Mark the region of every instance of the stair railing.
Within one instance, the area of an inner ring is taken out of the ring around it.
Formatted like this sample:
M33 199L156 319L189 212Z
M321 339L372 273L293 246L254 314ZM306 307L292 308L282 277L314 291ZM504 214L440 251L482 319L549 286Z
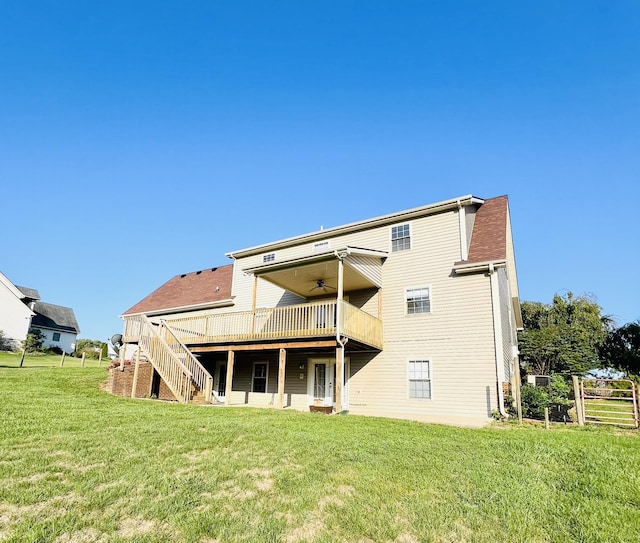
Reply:
M139 320L139 345L160 376L178 400L186 404L191 398L191 390L193 378L191 372L162 336L156 328L146 316L133 317Z
M175 332L165 320L161 320L159 331L160 334L171 349L190 372L196 389L202 391L205 401L210 403L212 398L213 390L213 378L202 365L199 361L177 336Z

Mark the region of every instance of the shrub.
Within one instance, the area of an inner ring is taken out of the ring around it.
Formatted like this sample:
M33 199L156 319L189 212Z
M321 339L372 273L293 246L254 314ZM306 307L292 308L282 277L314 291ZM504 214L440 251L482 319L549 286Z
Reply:
M14 347L13 342L10 338L7 337L3 330L0 330L0 351L9 351L13 350Z
M523 417L527 418L542 419L544 418L544 408L549 406L549 395L548 390L544 387L538 387L528 384L524 384L521 388L521 396Z
M572 407L573 403L569 398L571 388L561 374L552 374L549 387L538 387L528 384L521 385L521 394L523 417L527 418L544 419L544 409L549 407L549 415L551 420L558 421L566 421L571 420L568 410Z

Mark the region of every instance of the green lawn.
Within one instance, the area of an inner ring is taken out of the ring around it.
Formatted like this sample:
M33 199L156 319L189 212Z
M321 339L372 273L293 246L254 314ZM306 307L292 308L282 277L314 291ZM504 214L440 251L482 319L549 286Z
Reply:
M30 367L59 367L61 363L62 355L57 355L39 354L26 354L23 364L23 368ZM22 353L6 352L0 351L0 368L7 367L18 368L20 364ZM82 359L66 355L63 363L63 367L81 367ZM85 358L85 367L96 367L109 365L111 361L105 358L100 363L98 359Z
M201 407L112 397L98 390L106 370L97 368L29 368L0 368L0 541L13 542L262 542L474 542L634 542L640 540L640 441L637 432L600 428L555 427L551 430L505 426L476 430L352 416L332 416L265 409Z

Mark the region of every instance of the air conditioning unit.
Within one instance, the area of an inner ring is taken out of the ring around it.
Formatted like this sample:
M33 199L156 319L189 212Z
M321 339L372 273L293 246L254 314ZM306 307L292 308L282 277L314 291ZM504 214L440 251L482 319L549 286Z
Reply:
M527 383L534 386L539 387L550 387L550 376L544 375L527 375Z

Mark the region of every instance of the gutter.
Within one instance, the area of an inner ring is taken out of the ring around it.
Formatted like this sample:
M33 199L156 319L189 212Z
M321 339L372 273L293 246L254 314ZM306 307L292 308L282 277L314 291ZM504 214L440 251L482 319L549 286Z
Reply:
M234 304L233 298L221 300L213 303L209 302L199 304L195 304L187 306L180 306L149 311L145 311L133 313L127 313L120 315L120 319L127 317L144 315L149 316L154 316L174 313L178 313L184 311L191 311L205 309L210 309L229 306Z

